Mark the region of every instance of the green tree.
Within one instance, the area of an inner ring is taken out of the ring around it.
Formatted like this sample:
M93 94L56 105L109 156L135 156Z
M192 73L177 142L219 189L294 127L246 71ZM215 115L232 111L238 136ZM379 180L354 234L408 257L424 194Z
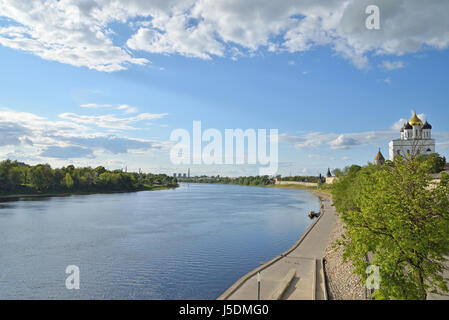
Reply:
M31 182L34 188L41 191L46 190L52 189L53 186L51 182L53 177L53 172L50 166L46 164L47 165L38 165L32 168L31 172L30 177Z
M356 273L360 275L365 283L368 276L365 272L369 264L380 266L381 279L380 289L375 292L374 297L380 299L426 299L427 292L448 292L447 282L441 275L444 268L445 256L449 251L449 176L444 174L439 185L430 185L429 163L413 159L396 158L392 167L375 168L375 166L369 166L360 170L355 174L349 170L346 177L337 182L334 188L334 197L346 227L346 232L340 244L344 246L344 258L352 261ZM372 261L366 262L367 253L372 253ZM342 194L344 189L349 194Z
M95 168L94 171L96 173L98 174L96 175L101 175L103 173L107 171L103 166L99 166Z
M431 153L433 154L422 155L418 156L418 160L422 161L427 162L430 167L430 173L439 173L443 171L445 166L446 162L445 158L441 157L440 155L436 153Z
M8 174L8 183L11 189L13 190L17 188L21 185L23 180L23 176L21 168L17 166L10 168Z
M68 189L72 189L74 185L73 179L72 178L69 172L68 171L63 179L62 184Z

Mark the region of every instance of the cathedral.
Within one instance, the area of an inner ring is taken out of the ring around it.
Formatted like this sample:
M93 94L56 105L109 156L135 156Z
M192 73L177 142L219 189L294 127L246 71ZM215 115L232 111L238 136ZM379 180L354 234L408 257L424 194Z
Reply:
M401 138L391 141L389 145L389 156L390 160L394 160L394 157L398 155L405 156L409 154L429 154L435 152L435 141L431 135L432 126L426 121L424 124L415 112L411 120L405 123L401 130Z

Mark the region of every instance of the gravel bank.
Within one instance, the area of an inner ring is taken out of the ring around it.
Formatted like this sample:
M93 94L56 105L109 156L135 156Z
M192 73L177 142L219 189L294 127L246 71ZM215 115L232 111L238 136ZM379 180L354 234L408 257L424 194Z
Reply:
M330 236L329 243L325 250L325 260L326 258L325 272L328 283L328 292L329 300L369 300L365 298L365 288L360 283L361 277L352 273L354 268L351 262L343 263L343 249L340 247L332 248L334 242L344 233L343 222L338 218Z

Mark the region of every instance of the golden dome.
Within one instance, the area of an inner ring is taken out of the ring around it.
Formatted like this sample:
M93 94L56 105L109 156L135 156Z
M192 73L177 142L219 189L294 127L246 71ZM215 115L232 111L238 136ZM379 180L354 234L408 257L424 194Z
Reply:
M413 126L422 126L423 124L423 123L416 114L416 112L415 112L412 118L409 122L410 125Z

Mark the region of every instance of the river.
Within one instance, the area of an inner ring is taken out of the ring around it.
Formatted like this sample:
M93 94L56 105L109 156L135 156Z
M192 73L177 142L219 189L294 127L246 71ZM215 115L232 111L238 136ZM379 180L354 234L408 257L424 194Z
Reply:
M182 184L178 189L114 194L76 195L63 197L25 198L0 203L0 299L215 299L243 275L291 247L311 223L307 216L308 210L320 210L316 196L302 190L225 185L197 184ZM68 265L77 265L80 271L80 290L67 290L65 283L68 276L65 272Z

